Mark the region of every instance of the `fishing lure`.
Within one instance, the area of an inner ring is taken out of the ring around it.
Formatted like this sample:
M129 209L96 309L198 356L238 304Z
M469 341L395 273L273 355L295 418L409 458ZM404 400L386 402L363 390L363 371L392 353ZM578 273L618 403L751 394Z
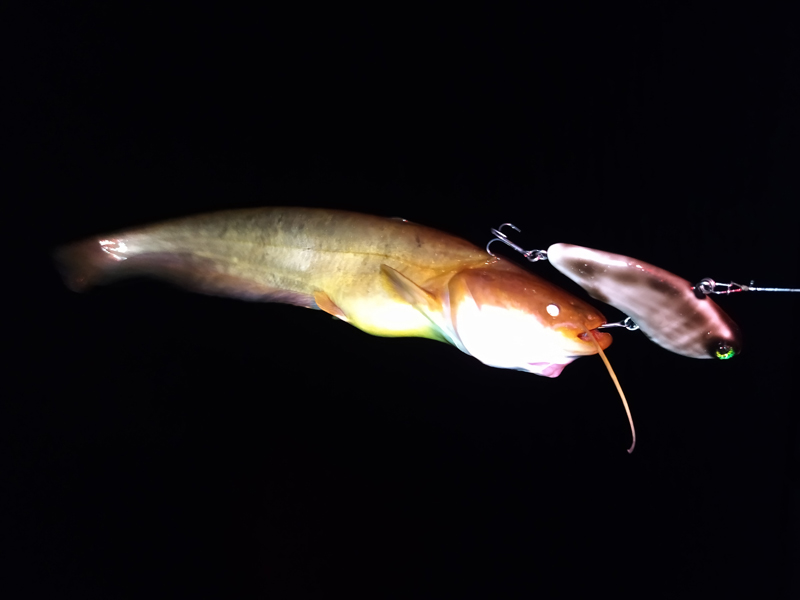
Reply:
M548 259L555 268L580 285L594 298L614 306L630 317L647 337L667 350L692 358L712 358L727 359L741 352L742 343L739 328L727 314L705 294L697 294L688 281L665 270L645 262L625 256L567 244L559 243L548 247Z
M487 253L493 241L500 241L508 245L531 261L548 260L555 268L585 289L592 297L615 307L629 316L620 323L606 324L602 327L624 327L631 330L640 329L651 340L668 350L692 358L707 358L728 359L740 353L742 345L740 329L721 308L709 298L709 294L727 294L745 291L781 291L796 292L800 290L788 288L762 288L734 283L718 283L708 277L693 287L687 280L646 262L626 256L564 243L553 244L546 250L525 250L509 240L502 230L505 225L519 231L514 225L507 223L491 231L495 236L487 245Z

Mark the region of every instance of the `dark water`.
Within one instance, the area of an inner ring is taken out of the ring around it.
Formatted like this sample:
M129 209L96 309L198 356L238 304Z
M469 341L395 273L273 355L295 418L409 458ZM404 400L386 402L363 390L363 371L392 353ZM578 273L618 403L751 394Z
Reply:
M784 14L579 11L566 8L516 14L379 8L371 13L210 9L172 5L150 9L99 5L19 14L9 104L10 251L6 253L6 373L0 423L2 590L6 598L179 598L469 597L584 597L601 591L651 598L796 597L800 493L795 352L797 300L786 296L744 295L718 300L743 330L745 352L728 362L696 361L667 353L636 333L618 332L608 353L631 403L640 443L632 456L624 411L599 358L580 359L555 380L489 368L435 341L375 339L319 312L190 295L156 283L136 280L77 296L63 287L48 258L52 246L90 234L213 209L266 205L321 206L403 217L485 244L489 228L512 220L525 248L568 242L638 257L689 278L796 287L800 282L794 206L799 196L798 43ZM581 291L545 263L529 267L577 294Z

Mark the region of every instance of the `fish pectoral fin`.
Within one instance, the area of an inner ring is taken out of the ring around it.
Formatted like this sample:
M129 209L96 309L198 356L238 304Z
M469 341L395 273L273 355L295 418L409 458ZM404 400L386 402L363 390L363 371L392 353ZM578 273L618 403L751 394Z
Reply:
M349 322L348 318L339 306L334 303L326 293L321 291L316 291L313 296L316 305L323 311L345 322Z
M388 280L392 288L409 304L425 311L432 309L438 304L434 295L419 286L407 277L395 269L382 263L381 270Z
M444 316L444 308L442 299L435 294L428 291L421 287L399 271L385 264L381 264L381 270L385 278L387 286L396 292L401 299L424 316L430 323L430 327L425 329L425 333L415 333L417 335L451 344L463 349L454 338L452 327Z

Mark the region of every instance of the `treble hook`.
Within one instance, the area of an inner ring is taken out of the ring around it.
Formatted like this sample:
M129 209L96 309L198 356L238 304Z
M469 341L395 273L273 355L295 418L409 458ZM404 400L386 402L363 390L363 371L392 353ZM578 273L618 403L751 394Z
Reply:
M509 240L507 236L501 231L503 227L508 226L521 234L521 230L511 223L503 223L496 229L492 228L490 231L495 237L488 242L486 246L486 250L490 255L495 256L489 249L490 245L495 241L499 241L507 245L524 256L528 261L533 262L547 259L547 252L544 250L526 250Z

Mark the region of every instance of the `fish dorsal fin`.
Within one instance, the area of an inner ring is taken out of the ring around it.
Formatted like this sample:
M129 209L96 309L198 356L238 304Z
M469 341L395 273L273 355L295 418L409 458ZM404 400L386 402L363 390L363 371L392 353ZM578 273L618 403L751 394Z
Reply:
M392 288L408 303L422 311L427 312L433 308L437 303L435 296L419 286L410 279L395 269L382 263L381 270L388 280Z

